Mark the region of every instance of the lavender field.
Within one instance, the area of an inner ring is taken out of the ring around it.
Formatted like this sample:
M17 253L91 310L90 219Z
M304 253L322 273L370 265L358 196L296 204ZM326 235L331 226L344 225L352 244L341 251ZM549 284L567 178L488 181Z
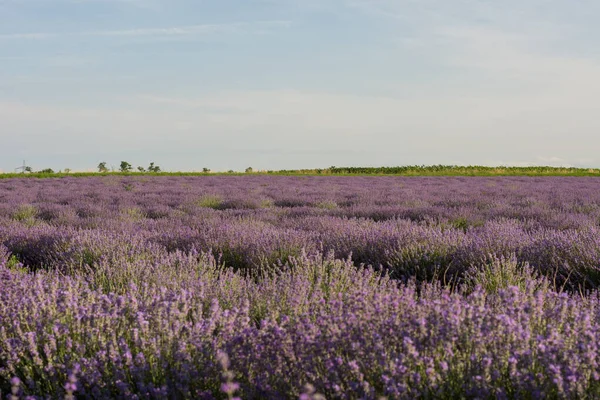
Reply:
M328 399L578 398L600 398L600 196L600 180L592 177L351 177L252 176L156 177L139 176L0 180L0 392L3 398L53 398Z

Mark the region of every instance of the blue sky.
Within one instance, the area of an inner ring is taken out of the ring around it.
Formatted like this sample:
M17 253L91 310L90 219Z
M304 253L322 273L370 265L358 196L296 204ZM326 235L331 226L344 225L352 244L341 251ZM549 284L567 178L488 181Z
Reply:
M47 168L81 170L93 169L101 160L117 167L121 160L145 167L152 160L166 170L223 170L303 168L351 165L367 166L425 164L548 165L600 167L600 25L600 2L592 0L259 0L0 0L0 170L11 171L24 160L35 169Z

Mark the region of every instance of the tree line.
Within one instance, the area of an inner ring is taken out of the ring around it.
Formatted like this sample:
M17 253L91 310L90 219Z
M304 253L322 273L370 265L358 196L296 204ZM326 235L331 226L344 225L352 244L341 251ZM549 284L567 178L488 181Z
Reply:
M136 167L139 172L148 172L157 173L161 172L161 168L153 162L146 168L140 166ZM133 170L133 166L129 162L125 161L121 161L119 169L120 172L130 172ZM97 167L99 173L103 173L110 172L105 162L100 162Z

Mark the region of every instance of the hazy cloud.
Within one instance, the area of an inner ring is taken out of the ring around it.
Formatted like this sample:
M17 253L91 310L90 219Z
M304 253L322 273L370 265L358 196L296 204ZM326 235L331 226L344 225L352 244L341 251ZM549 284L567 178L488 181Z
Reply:
M65 33L40 32L24 33L8 33L0 34L0 39L22 39L41 40L62 37L92 36L99 37L141 37L145 36L152 37L200 36L219 34L250 34L257 33L261 34L268 33L276 29L288 28L291 24L291 21L281 20L273 20L271 21L233 22L228 23L189 25L169 27L145 28L141 28L117 30L109 30L89 31Z

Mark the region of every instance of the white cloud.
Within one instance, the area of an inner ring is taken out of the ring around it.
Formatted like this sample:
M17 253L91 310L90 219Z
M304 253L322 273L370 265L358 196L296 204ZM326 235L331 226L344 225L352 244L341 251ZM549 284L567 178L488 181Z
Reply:
M205 35L227 33L237 34L258 32L262 33L265 29L284 28L291 26L291 21L278 20L274 21L239 22L218 24L208 24L162 28L148 28L136 29L99 31L82 33L82 35L99 36L174 36Z
M437 41L439 47L445 46L442 57L450 65L472 69L476 69L491 74L504 74L511 78L524 78L535 81L560 79L564 77L583 76L592 76L600 72L600 60L588 58L541 52L536 49L537 41L525 35L516 34L485 27L465 26L461 27L446 27L438 29L435 33L433 41Z
M175 130L173 120L185 131L195 128L212 130L226 134L236 132L252 133L266 140L281 142L300 143L304 140L317 140L321 143L333 146L341 142L348 147L362 143L402 143L409 138L414 145L431 145L433 141L443 147L455 143L477 140L512 148L514 140L528 148L534 148L536 142L547 136L543 146L555 146L563 135L570 134L574 137L593 139L600 126L596 117L597 105L591 104L587 107L575 107L571 104L577 99L578 92L565 92L562 97L544 97L537 94L518 93L513 96L482 95L465 93L460 96L450 93L423 92L409 98L340 95L324 92L276 90L266 91L217 92L203 97L191 98L163 95L139 96L122 105L119 110L83 109L40 107L11 103L0 103L0 113L4 121L30 121L33 114L39 125L66 124L83 129L102 129L117 137L126 131L131 135L145 135L148 131Z
M574 100L571 93L561 100L544 101L530 95L506 97L460 96L424 93L408 98L342 95L323 92L284 90L261 91L217 92L193 99L165 94L139 96L128 99L112 109L46 106L0 101L0 139L5 143L15 142L15 148L47 149L56 147L56 143L68 143L68 151L74 154L89 151L107 154L113 152L184 153L194 149L210 149L218 157L225 158L238 154L250 159L268 154L285 154L295 157L296 165L301 166L303 157L313 157L302 165L327 165L330 155L339 165L359 156L362 164L446 163L460 160L467 164L486 163L516 165L591 165L595 159L595 150L600 144L596 134L600 129L595 110L583 108L565 112L563 108ZM11 131L19 132L18 137L8 136ZM509 163L502 160L516 160Z
M0 39L20 39L41 40L69 36L119 37L166 37L189 36L205 36L219 34L260 34L271 33L275 30L289 27L292 21L284 20L267 20L265 21L234 22L215 24L205 24L150 28L141 28L117 30L107 30L65 33L40 32L22 33L6 33L0 34Z
M0 39L21 39L40 40L47 39L59 36L58 34L50 33L38 32L40 33L6 33L0 34Z
M103 3L122 4L134 6L138 8L155 9L160 5L168 2L165 0L51 0L54 3L80 4L93 3ZM4 0L1 5L19 5L35 3L46 3L50 0Z
M396 32L398 43L410 48L420 48L441 59L448 57L455 66L476 66L496 71L503 69L525 69L529 71L542 69L542 74L553 68L569 69L572 63L596 62L600 61L595 40L588 40L598 36L599 32L595 21L600 17L600 3L592 0L580 0L576 5L558 0L508 0L500 2L475 0L446 1L442 0L340 0L348 7L359 11L368 16L381 19L380 23L387 24L392 35Z

